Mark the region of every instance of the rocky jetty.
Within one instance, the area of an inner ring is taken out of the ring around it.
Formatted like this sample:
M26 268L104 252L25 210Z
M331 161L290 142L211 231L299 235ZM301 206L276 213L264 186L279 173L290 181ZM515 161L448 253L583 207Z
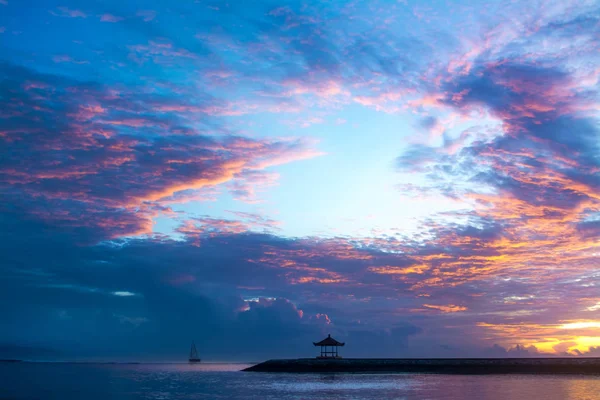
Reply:
M245 369L244 371L259 372L316 373L342 372L353 373L426 373L449 374L573 374L600 375L600 358L517 358L469 359L330 359L294 359L270 360Z

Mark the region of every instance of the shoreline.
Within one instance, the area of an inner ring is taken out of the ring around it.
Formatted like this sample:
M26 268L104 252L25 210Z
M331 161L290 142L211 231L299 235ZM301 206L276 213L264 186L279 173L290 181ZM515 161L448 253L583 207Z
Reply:
M242 370L248 372L294 373L421 373L444 374L468 374L473 375L496 374L537 374L600 375L600 358L463 358L441 359L368 359L364 358L332 359L325 359L308 358L304 359L277 359L264 362Z

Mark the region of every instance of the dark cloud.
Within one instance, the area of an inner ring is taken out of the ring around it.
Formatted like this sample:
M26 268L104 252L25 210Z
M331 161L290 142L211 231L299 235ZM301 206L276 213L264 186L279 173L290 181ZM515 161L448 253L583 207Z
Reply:
M584 237L588 238L592 238L600 236L600 220L596 219L597 220L589 220L581 222L577 225L577 229Z
M73 245L69 231L42 223L24 220L9 214L3 216L5 230L1 238L3 273L1 312L10 329L4 331L0 341L51 347L62 353L61 357L108 357L145 358L144 354L163 359L178 357L191 339L196 339L206 357L228 359L279 356L305 356L312 353L311 341L328 333L348 342L347 355L415 356L434 355L423 342L431 332L443 333L443 319L455 314L463 314L465 327L484 318L489 323L523 309L517 304L507 307L502 301L531 289L531 285L502 284L484 279L490 266L486 257L498 254L485 247L485 241L496 238L495 227L482 221L456 230L448 229L436 244L415 247L407 254L382 252L375 244L353 245L342 239L318 240L286 239L269 234L214 232L191 232L181 241L163 238L129 239L82 247ZM42 336L37 329L30 330L32 321L45 328ZM415 313L424 304L435 304L427 312ZM415 297L422 292L427 297ZM10 304L20 304L17 310Z
M111 357L144 358L146 354L163 359L180 356L191 339L196 339L206 357L241 358L264 357L268 355L305 355L311 352L310 342L329 332L343 338L354 335L347 330L349 321L344 322L343 303L326 310L329 314L325 321L322 307L316 304L307 305L307 311L303 310L303 303L314 301L302 294L307 287L319 285L309 281L296 288L284 267L275 269L267 263L253 262L274 251L281 254L286 248L305 253L297 256L299 264L308 258L319 257L335 260L339 255L318 254L321 249L267 235L245 234L218 236L202 236L200 248L191 241L132 239L120 242L81 247L73 246L71 236L53 227L41 232L42 224L13 219L10 215L4 217L5 226L11 227L2 236L3 253L2 316L11 329L3 330L2 341L55 347L62 354L59 358L80 357ZM411 325L402 325L390 332L389 346L406 345L405 337L419 333L419 329ZM36 326L46 325L42 335L30 326L34 320ZM320 268L307 265L301 275L310 274L310 268ZM357 349L367 344L357 340L353 344ZM29 251L28 246L36 246L36 252ZM337 314L341 316L339 324L335 322ZM389 351L387 343L380 349ZM52 240L41 240L51 234ZM9 304L20 304L16 310Z
M514 347L510 348L505 348L496 344L491 347L484 350L483 354L487 357L496 358L502 358L506 357L515 358L523 358L540 356L539 352L535 346L531 346L527 347L519 345L515 345Z

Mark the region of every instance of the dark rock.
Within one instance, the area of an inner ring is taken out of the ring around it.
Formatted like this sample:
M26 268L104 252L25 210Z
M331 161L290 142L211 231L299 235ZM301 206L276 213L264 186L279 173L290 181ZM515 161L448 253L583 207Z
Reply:
M359 373L381 372L396 373L427 373L450 374L575 374L600 375L600 358L507 358L485 359L331 359L325 360L324 359L305 359L270 360L245 369L245 371L260 372L281 372L304 373L342 372Z

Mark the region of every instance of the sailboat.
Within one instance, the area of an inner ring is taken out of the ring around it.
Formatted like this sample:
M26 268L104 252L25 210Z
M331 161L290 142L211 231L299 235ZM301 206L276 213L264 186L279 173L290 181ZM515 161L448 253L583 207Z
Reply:
M192 342L189 358L189 362L192 363L198 363L202 360L198 357L198 353L194 342Z

